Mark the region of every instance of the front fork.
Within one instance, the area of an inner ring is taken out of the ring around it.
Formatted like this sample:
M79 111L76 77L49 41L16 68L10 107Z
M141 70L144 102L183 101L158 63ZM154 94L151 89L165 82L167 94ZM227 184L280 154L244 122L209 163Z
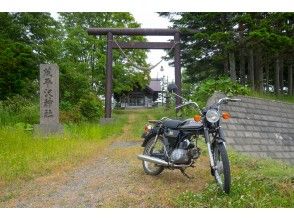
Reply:
M212 153L210 138L208 130L209 129L205 127L204 129L204 133L205 141L207 145L208 152L210 161L210 165L213 170L215 168L215 166Z
M216 168L213 157L211 143L210 137L209 135L209 131L207 127L205 127L204 130L204 135L208 150L209 157L210 161L210 165L213 170ZM224 134L222 128L219 126L218 128L219 136L217 137L218 138L212 141L217 141L218 143L222 142L226 148Z

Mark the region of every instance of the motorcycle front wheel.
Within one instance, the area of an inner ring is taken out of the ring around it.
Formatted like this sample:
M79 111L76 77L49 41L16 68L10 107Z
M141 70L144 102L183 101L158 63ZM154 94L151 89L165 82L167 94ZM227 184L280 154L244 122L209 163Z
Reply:
M213 157L215 165L214 174L215 179L217 183L225 193L229 194L231 185L231 181L230 166L228 157L226 149L224 144L222 143L214 143L213 146L214 146L213 151Z
M164 145L163 138L159 136L156 142L155 141L155 136L151 138L150 138L148 142L147 142L143 153L144 155L153 156L157 154L157 155L164 154ZM151 175L159 175L164 169L164 167L157 165L157 164L145 161L143 161L143 168L146 174Z

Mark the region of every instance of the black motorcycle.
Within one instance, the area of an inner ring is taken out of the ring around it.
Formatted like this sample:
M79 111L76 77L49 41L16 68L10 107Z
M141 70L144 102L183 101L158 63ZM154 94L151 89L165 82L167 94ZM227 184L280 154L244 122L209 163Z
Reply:
M196 115L191 119L183 120L173 120L165 117L159 120L151 120L148 122L154 125L145 125L145 131L143 135L144 141L141 147L144 147L144 151L142 155L138 155L138 159L142 160L144 170L146 174L153 175L159 175L165 168L174 169L179 169L187 178L192 178L184 172L187 167L194 167L195 161L200 155L200 150L197 145L197 140L200 135L204 136L207 145L210 162L211 174L215 179L218 184L225 193L229 193L231 183L230 166L226 148L224 133L220 125L220 118L228 119L232 116L227 112L220 113L220 106L229 102L242 101L239 99L233 99L226 97L221 99L216 103L200 111L198 104L195 102L188 101L182 97L176 94L177 88L175 84L172 84L167 87L169 92L183 100L183 104L176 107L176 111L186 106L191 105L201 112L201 115Z

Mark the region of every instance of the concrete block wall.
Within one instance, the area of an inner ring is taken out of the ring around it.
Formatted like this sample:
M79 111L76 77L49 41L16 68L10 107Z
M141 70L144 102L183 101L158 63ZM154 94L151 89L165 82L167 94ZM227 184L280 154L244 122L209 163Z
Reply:
M243 101L226 104L222 106L221 110L230 112L232 118L228 120L222 120L222 124L226 137L227 144L236 150L243 153L258 157L268 157L280 160L294 165L294 104L289 104L281 102L243 96L237 96L233 98L239 98ZM222 93L215 93L208 101L208 105L224 96Z

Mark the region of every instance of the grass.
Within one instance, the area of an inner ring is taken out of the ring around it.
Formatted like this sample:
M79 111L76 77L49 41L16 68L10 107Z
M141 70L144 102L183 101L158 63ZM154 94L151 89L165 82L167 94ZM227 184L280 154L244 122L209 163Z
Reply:
M122 132L123 125L127 120L127 114L117 114L115 116L116 120L109 124L101 125L94 123L86 123L65 125L65 131L63 135L52 136L49 138L35 136L30 132L16 126L5 126L0 129L0 183L7 183L31 179L40 176L50 174L53 170L75 165L96 153L102 150L105 145L105 140Z
M10 183L16 181L25 181L40 176L49 174L53 171L62 167L71 167L92 156L91 155L99 153L107 144L105 141L112 137L120 134L123 130L124 125L127 121L128 114L133 113L130 111L114 111L114 121L108 124L101 125L94 123L64 124L64 134L53 136L49 138L34 136L31 130L26 128L26 123L18 123L14 124L14 119L19 122L20 118L16 117L8 117L7 122L1 125L0 132L0 183ZM152 119L161 118L164 113L163 109L152 109L149 111L142 111L137 113L140 115L140 120L131 126L131 131L132 137L136 137L140 140L144 125L151 116Z
M143 149L134 148L126 149L116 149L112 157L117 161L125 161L135 164L130 172L130 186L134 183L141 183L138 192L145 194L149 193L147 189L154 189L152 197L148 197L146 204L156 207L160 199L162 206L175 207L294 207L294 167L283 163L268 159L258 159L239 154L233 151L229 152L232 174L232 190L229 196L221 192L210 175L206 149L204 142L200 141L203 152L198 164L195 169L188 170L196 179L188 180L176 171L166 172L156 178L152 178L143 173L139 162L133 157ZM100 125L93 123L69 124L65 126L65 134L48 138L36 137L29 131L17 126L3 126L0 130L0 185L29 180L37 177L49 175L58 170L72 167L97 155L108 145L109 141L121 134L127 122L127 135L123 137L121 141L140 137L144 125L148 119L158 119L164 116L175 116L173 109L167 111L159 107L158 109L123 111L115 111L113 116L117 119L110 124ZM127 207L137 204L139 197L134 194L129 196L129 190L121 200ZM10 200L13 194L9 194L0 197L0 201ZM129 114L136 115L132 120L128 120Z
M277 95L270 93L262 93L254 91L251 91L250 94L250 96L256 97L269 100L282 101L282 102L291 103L293 104L294 102L294 96L284 95Z
M232 192L228 195L224 194L217 186L213 180L212 180L200 194L192 191L187 191L176 197L174 206L179 207L261 207L294 207L294 167L271 159L258 159L239 154L233 151L229 153L230 157L232 174ZM294 96L267 94L269 93L259 93L252 90L248 96L291 103L294 103Z
M269 159L260 159L252 158L232 151L228 154L230 155L232 178L232 187L231 192L228 196L222 192L212 180L201 193L193 193L192 191L188 191L181 194L176 198L175 207L249 207L253 208L260 207L258 208L275 207L294 207L294 167L286 164Z
M39 105L32 103L28 104L27 106L23 106L22 109L15 112L12 111L4 108L0 101L0 127L3 126L9 126L14 125L19 123L26 124L37 124L39 121Z

